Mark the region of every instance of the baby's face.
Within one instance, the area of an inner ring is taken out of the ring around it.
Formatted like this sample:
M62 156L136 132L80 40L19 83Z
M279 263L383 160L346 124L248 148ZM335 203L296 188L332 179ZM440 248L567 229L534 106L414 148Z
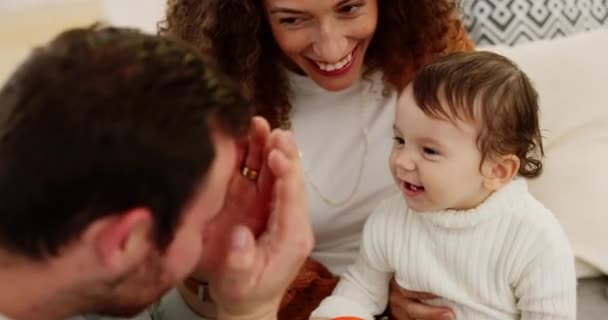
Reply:
M477 146L478 127L474 124L461 121L440 120L429 117L420 110L413 97L412 87L408 86L402 94L398 102L394 125L394 140L389 162L391 172L409 207L416 211L422 212L449 209L461 210L474 208L484 200L490 193L483 185L484 178L479 170L482 156Z

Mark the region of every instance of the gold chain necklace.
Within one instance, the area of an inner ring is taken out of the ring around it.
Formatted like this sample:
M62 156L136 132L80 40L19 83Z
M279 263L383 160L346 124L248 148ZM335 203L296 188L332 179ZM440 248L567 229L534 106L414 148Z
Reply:
M331 206L338 207L342 206L350 202L358 190L362 177L369 146L367 119L366 109L367 105L366 101L369 87L362 83L361 100L361 111L360 115L361 129L361 133L363 137L363 148L356 180L355 179L355 184L351 191L342 200L336 200L332 199L323 193L315 177L311 174L307 168L303 168L304 175L309 181L312 187L321 199L327 204ZM300 152L300 158L304 158L302 152ZM294 133L295 129L293 129Z

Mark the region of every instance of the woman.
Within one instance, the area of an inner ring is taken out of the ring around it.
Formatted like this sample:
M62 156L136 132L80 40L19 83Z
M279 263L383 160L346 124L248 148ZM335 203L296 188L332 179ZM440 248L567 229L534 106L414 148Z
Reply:
M267 118L273 127L290 128L294 133L299 147L309 191L309 198L316 243L312 256L338 275L353 261L358 251L360 235L365 220L380 200L395 192L392 180L384 164L390 149L396 92L405 86L419 67L445 53L472 49L471 43L459 20L457 2L449 0L241 0L237 1L215 0L169 0L168 16L162 32L182 38L210 56L229 77L242 84L244 91L254 104L258 114ZM427 307L419 301L432 296L393 288L391 310L397 319L442 319L451 315L450 310Z

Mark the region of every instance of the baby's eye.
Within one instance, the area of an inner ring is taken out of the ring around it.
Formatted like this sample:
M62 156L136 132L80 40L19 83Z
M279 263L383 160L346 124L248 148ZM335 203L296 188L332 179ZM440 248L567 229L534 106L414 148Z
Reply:
M431 156L435 156L439 154L435 149L428 147L423 147L423 151L426 155Z
M403 138L395 136L394 138L393 136L393 139L394 143L399 144L404 144L405 142Z

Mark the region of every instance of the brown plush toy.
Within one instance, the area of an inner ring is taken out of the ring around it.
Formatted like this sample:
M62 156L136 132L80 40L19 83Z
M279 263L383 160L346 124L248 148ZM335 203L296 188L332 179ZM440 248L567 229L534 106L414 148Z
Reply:
M323 299L331 294L339 279L333 275L324 265L310 258L309 257L299 272L297 277L291 285L282 300L279 315L279 320L306 320L314 309L318 306Z

